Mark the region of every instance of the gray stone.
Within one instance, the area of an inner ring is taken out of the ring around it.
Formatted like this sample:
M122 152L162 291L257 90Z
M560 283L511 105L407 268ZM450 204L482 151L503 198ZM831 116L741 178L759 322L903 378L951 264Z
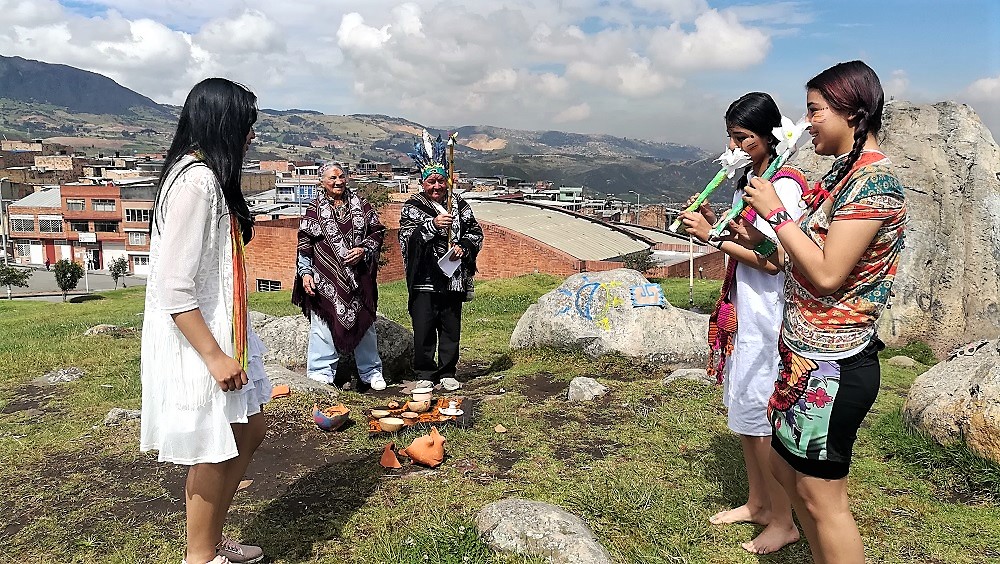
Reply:
M477 513L476 522L480 535L487 543L499 550L545 558L552 564L611 564L612 560L607 550L598 542L593 533L581 519L552 504L520 499L505 499L486 506Z
M893 289L892 307L881 316L879 336L891 346L903 346L915 339L929 344L937 357L942 359L953 347L979 339L995 339L1000 336L1000 177L1000 150L990 132L969 106L952 102L921 105L898 101L886 103L882 147L904 185L909 217L905 243ZM808 148L793 163L805 170L808 178L816 180L829 169L831 158L818 156Z
M309 321L301 315L277 317L251 311L249 316L251 324L269 350L264 356L264 364L277 364L287 367L305 365L308 346L309 330ZM383 363L383 372L386 381L398 381L409 375L413 352L413 337L411 331L379 314L376 320L376 330L378 338L378 351ZM353 353L342 356L338 366L338 381L346 381L352 373L357 374Z
M1000 340L995 340L966 354L958 354L950 360L940 362L918 377L911 387L903 409L904 419L942 445L964 442L970 449L983 457L1000 463Z
M592 357L615 353L647 362L674 366L701 365L705 362L707 349L706 340L708 316L673 307L668 304L662 307L632 307L631 288L649 283L639 272L627 269L618 269L605 272L583 273L571 276L558 288L544 295L522 315L511 337L510 348L549 347L567 350L579 350Z
M84 336L92 336L110 333L116 333L119 331L119 327L115 325L109 324L99 324L89 328L84 332Z
M265 371L273 385L288 385L293 392L304 393L318 395L323 395L331 399L336 398L339 394L337 388L331 385L315 381L277 364L265 364Z
M716 379L709 376L706 369L700 369L686 368L676 370L662 380L662 384L667 385L678 380L688 380L711 384L716 384Z
M920 363L911 358L906 356L899 355L891 358L887 361L889 365L898 367L909 368L916 368L920 366Z
M141 413L139 410L131 410L120 408L112 408L106 416L103 422L104 426L116 426L129 421L140 419Z
M570 383L568 394L568 401L572 402L579 401L590 401L596 398L604 395L608 392L608 388L592 378L586 377L576 377Z
M77 367L69 367L51 371L43 375L40 379L43 382L49 384L56 384L72 382L77 380L84 376L85 372L81 369Z

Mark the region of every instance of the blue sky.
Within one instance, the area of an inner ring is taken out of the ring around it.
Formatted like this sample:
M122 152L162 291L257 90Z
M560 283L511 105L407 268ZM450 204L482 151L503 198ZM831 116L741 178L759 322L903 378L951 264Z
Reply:
M437 126L484 125L601 133L715 147L721 134L721 115L730 101L750 90L768 90L791 118L802 113L806 80L836 62L860 58L878 71L888 95L921 103L950 99L971 104L994 131L1000 131L1000 4L994 0L797 1L752 3L724 0L509 0L501 4L473 0L298 0L292 4L263 0L0 0L0 11L12 25L0 26L0 53L70 65L107 75L124 85L161 102L180 103L190 86L205 76L224 75L252 86L264 107L316 109L330 114L383 113Z

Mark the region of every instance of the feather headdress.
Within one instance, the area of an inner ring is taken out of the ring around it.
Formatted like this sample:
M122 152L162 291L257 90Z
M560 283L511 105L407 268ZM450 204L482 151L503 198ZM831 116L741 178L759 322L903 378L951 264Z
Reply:
M414 151L407 154L415 163L420 171L421 181L425 180L429 176L436 173L446 177L448 176L447 169L446 151L447 143L443 141L440 135L433 141L425 128L422 133L422 139L418 141L414 144Z

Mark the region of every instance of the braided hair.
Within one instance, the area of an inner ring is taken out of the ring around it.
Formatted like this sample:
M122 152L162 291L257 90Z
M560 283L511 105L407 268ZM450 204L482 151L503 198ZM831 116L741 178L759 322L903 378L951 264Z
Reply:
M876 135L881 131L884 103L884 93L877 75L868 65L858 60L838 64L825 70L807 82L806 89L817 90L824 98L832 110L847 118L849 125L854 126L854 142L845 164L838 172L832 184L836 186L849 174L851 169L860 157L869 134Z
M769 94L761 92L751 92L742 96L731 104L725 113L725 121L728 130L734 127L740 127L752 132L768 145L770 158L773 159L777 157L776 149L778 141L772 133L772 129L781 125L781 114L775 102ZM750 164L744 171L737 184L737 191L745 188L747 184L746 172L754 165Z

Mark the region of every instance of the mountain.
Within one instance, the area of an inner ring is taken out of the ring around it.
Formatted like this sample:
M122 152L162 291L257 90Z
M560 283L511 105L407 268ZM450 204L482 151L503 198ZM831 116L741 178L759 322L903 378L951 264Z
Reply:
M52 64L15 57L0 56L0 98L61 107L77 113L124 115L133 112L133 108L169 114L168 110L152 100L118 84L109 78L99 74L64 65Z
M442 127L426 126L432 135L460 133L455 163L462 171L479 176L507 175L527 180L548 180L558 184L586 186L588 194L629 196L631 190L648 196L646 201L684 199L717 170L700 148L604 135L570 133L559 131L526 131L499 127L466 125ZM100 75L68 66L0 56L0 133L10 138L47 139L90 153L118 151L125 153L159 152L165 150L174 131L179 107L159 104ZM328 115L308 109L261 109L256 127L257 138L248 157L257 159L334 160L353 162L363 159L409 165L407 154L425 126L399 117L376 114Z

